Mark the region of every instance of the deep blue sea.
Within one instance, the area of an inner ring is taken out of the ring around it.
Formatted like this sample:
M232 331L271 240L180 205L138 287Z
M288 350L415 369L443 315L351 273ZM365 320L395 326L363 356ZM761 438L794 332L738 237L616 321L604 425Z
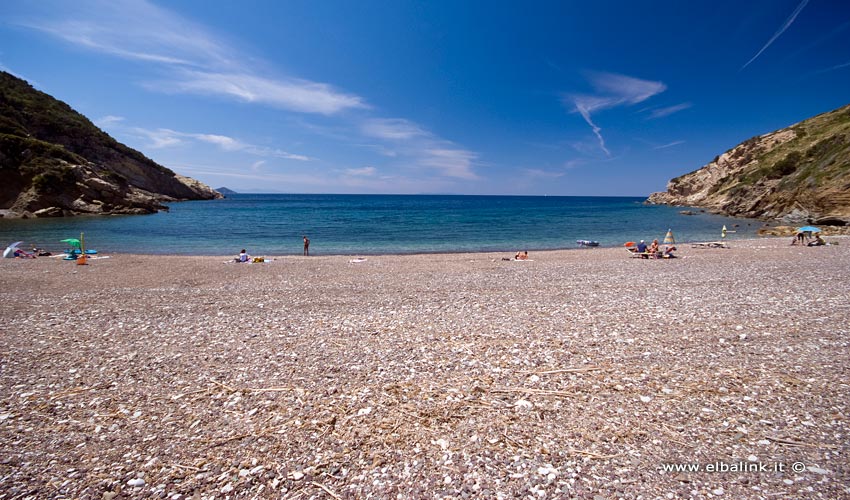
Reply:
M533 250L577 248L576 240L596 240L603 246L621 246L624 241L662 239L670 228L678 242L719 240L723 224L731 231L727 239L753 237L761 222L702 213L690 216L680 214L681 207L643 205L644 198L628 197L478 196L428 195L236 194L221 200L170 203L170 211L149 215L80 217L24 220L0 220L0 247L23 239L25 247L34 244L55 252L66 248L59 240L85 235L86 246L107 254L111 252L157 254L210 255L236 255L243 247L252 255L301 255L303 234L309 236L311 255L351 255Z

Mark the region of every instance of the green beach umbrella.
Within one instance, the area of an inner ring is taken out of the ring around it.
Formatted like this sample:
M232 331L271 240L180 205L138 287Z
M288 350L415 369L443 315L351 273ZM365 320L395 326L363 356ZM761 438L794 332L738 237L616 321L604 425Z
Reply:
M64 239L59 241L65 243L66 243L72 247L77 248L81 248L81 241L78 239L71 238L69 239Z

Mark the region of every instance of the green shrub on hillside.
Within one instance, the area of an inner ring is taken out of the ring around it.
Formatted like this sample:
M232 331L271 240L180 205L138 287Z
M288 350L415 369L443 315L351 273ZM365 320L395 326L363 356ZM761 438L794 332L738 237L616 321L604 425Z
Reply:
M76 178L74 174L73 169L67 166L61 166L63 167L53 168L46 171L33 177L32 184L36 191L43 194L59 194L74 186L76 182Z
M55 164L61 161L78 164L85 163L84 159L68 151L64 147L32 138L0 133L0 151L5 159L0 165L4 169L16 169L23 171L36 169L45 164Z
M796 171L802 163L803 155L800 151L793 151L784 158L775 163L773 166L765 168L764 173L765 177L772 179L776 179L784 177Z

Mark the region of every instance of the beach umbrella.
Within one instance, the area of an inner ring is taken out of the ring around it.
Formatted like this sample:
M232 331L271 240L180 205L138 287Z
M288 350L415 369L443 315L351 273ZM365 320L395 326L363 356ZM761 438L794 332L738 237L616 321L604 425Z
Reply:
M663 241L664 244L675 244L675 239L674 237L671 229L668 229Z
M632 247L636 245L637 244L633 241L629 241L623 244L625 245L623 246L628 247Z
M4 250L3 254L3 258L14 258L14 254L16 249L17 249L17 246L23 243L22 241L18 241L11 244Z
M818 228L813 226L805 226L798 229L799 232L811 232L813 233L822 231Z
M727 234L727 229L725 225L723 225L721 232L721 238L725 239Z
M59 241L65 243L66 243L72 247L77 248L81 248L81 241L78 239L72 238L68 238L70 239L64 239Z

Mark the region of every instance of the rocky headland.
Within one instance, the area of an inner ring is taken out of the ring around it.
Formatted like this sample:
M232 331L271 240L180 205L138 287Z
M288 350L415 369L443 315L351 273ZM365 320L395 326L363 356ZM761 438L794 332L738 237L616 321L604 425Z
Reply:
M850 104L833 111L816 116L780 130L749 139L717 157L702 168L669 181L665 192L653 193L647 203L697 207L722 214L776 221L789 225L807 223L836 226L847 226L850 222Z
M51 217L90 214L145 214L168 209L163 203L177 201L221 198L221 194L198 181L178 174L115 140L65 103L35 89L25 81L5 72L0 72L0 217Z

